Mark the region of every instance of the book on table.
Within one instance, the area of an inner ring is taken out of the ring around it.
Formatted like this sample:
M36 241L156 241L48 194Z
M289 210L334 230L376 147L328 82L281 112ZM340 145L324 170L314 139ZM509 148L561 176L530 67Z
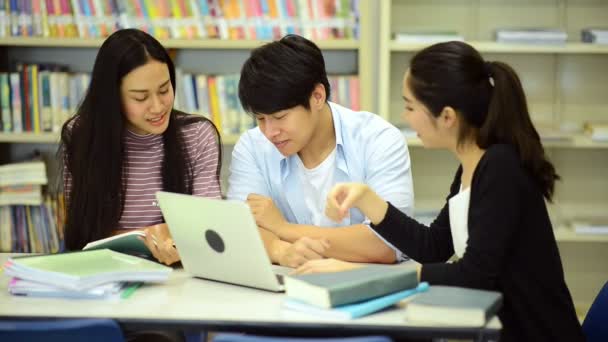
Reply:
M92 288L81 290L71 290L41 283L17 278L12 278L9 283L8 288L9 293L13 295L31 297L56 298L79 299L117 299L132 288L140 285L140 283L120 282L115 282L103 284Z
M359 318L382 310L392 306L409 297L415 294L426 291L429 287L428 283L422 281L417 287L395 292L354 303L342 305L327 309L319 307L290 298L286 298L283 303L283 308L288 310L300 312L324 318L342 319L343 320Z
M502 305L503 298L501 293L493 291L447 286L430 286L429 290L414 297L407 305L405 314L407 322L419 325L439 325L452 326L475 327L484 326L489 319L498 313L498 311Z
M418 284L417 271L411 268L400 266L376 265L370 265L346 271L339 272L298 275L285 277L285 288L287 297L322 308L330 308L346 304L354 303L400 291L415 288Z
M171 272L172 268L141 258L105 249L100 250L84 251L46 255L12 257L4 265L5 273L9 276L72 290L82 290L113 282L163 282L167 280Z
M140 230L135 230L94 241L93 241L84 246L83 250L109 249L114 251L146 258L151 258L152 254L151 253L141 238L145 237L145 233Z

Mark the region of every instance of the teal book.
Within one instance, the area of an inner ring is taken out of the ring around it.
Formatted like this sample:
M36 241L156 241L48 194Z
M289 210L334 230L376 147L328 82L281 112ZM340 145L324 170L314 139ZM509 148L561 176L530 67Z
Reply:
M83 250L87 250L108 249L126 254L149 258L153 256L145 244L140 238L145 237L145 233L140 230L135 230L129 232L94 241L84 246Z
M418 295L407 304L406 316L406 320L412 323L424 325L458 326L467 327L479 327L485 325L490 318L497 314L502 305L503 298L501 293L493 291L482 290L458 287L444 286L431 286L427 292Z
M84 251L58 254L17 257L10 258L4 265L5 273L9 276L53 286L74 290L82 290L113 282L163 282L167 280L172 270L171 268L145 259L105 249L100 250Z
M399 266L377 265L372 265L346 271L330 273L323 273L289 276L285 277L285 288L287 297L309 304L324 308L329 308L362 301L402 290L415 288L418 284L416 269Z
M416 288L400 291L386 295L351 304L348 304L328 309L322 308L292 299L288 298L283 302L283 307L288 310L302 312L324 318L346 319L353 319L365 316L379 311L392 306L404 299L418 293L426 291L429 287L428 283L422 281Z

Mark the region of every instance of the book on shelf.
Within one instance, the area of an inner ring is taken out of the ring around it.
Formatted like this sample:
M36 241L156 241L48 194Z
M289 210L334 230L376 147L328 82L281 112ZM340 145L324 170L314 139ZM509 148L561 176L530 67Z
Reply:
M571 223L571 225L575 233L578 234L603 235L608 234L608 219L592 219L590 220L576 220Z
M586 43L601 44L608 44L608 28L586 28L581 31L581 37L582 41Z
M464 37L457 32L449 31L442 32L440 31L412 31L408 32L398 32L394 33L393 38L395 42L408 44L409 43L426 43L430 44L451 41L464 41Z
M145 233L140 230L134 230L128 232L93 241L84 246L83 250L88 250L109 249L117 252L148 258L153 256L141 238L145 237Z
M563 30L559 29L545 28L503 28L496 30L496 41L502 43L511 43L534 44L565 44L567 39L567 33Z
M501 293L493 291L447 286L440 286L432 285L427 291L417 295L407 305L405 315L407 322L419 325L431 325L454 326L479 327L485 325L490 318L497 314L502 305L503 298Z
M361 301L399 291L416 287L418 283L416 269L399 266L371 265L340 272L311 274L288 276L284 279L285 284L286 296L309 304L324 308L329 308Z
M145 259L120 253L106 249L45 255L11 257L4 265L4 271L9 276L71 290L83 290L114 282L163 282L167 280L172 270L171 268Z
M339 319L347 320L362 317L382 310L388 308L413 295L428 290L429 284L425 282L419 284L415 288L398 291L381 296L350 304L341 305L328 309L309 304L290 298L286 298L283 302L283 308L288 311L292 311L304 313L324 318Z
M593 141L604 142L608 142L608 122L601 123L599 122L586 122L584 125L584 130L585 134L589 136Z

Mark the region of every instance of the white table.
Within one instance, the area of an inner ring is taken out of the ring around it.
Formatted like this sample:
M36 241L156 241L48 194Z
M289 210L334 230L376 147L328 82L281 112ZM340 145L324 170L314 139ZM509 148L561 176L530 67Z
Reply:
M266 334L321 336L336 336L370 334L379 334L397 337L419 337L477 338L480 334L486 337L496 338L501 327L499 320L495 316L484 329L472 328L427 327L409 325L404 319L404 308L395 308L361 318L347 321L320 318L306 314L287 311L280 308L285 294L271 292L191 277L181 269L173 271L168 282L163 284L147 284L135 291L131 297L112 301L104 300L79 300L36 298L13 296L6 291L9 279L3 272L0 275L0 318L111 318L126 326L137 328L150 327L191 330L236 331ZM0 264L7 260L10 254L0 254Z

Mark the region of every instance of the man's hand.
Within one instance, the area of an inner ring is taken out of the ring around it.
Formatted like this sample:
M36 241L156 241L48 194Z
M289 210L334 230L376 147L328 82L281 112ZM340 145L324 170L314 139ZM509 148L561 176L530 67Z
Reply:
M280 210L276 207L271 198L255 194L249 194L247 198L247 202L258 226L268 230L278 235L281 226L287 223Z
M296 268L310 260L323 259L325 251L330 247L329 242L324 239L314 239L306 237L303 237L293 243L285 246L279 253L278 262L279 260L279 265Z

